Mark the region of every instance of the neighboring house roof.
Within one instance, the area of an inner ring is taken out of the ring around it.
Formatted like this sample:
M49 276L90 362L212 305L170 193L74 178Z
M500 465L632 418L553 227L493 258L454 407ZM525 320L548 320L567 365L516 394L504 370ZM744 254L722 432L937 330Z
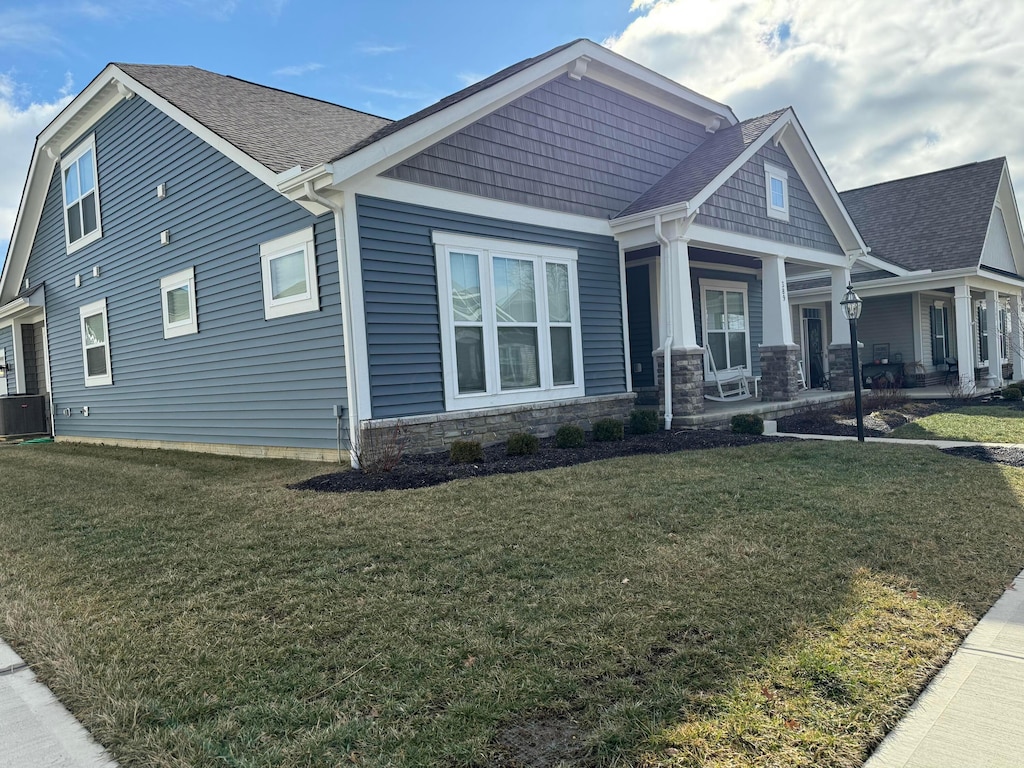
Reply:
M911 270L944 270L978 267L1005 163L1005 157L989 160L842 192L840 196L854 222L875 255Z
M121 69L200 123L272 171L279 173L297 166L308 167L325 162L359 144L375 132L392 124L390 120L326 102L189 66L116 64Z
M706 140L663 177L620 212L615 218L623 217L657 209L673 204L690 200L702 191L752 144L764 134L787 110L781 109L720 130Z

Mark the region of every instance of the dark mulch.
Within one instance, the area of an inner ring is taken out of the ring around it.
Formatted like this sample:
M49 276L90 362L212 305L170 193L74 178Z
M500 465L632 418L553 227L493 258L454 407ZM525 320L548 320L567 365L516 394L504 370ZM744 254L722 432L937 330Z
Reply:
M996 463L1016 467L1024 467L1024 450L1019 448L1003 447L970 446L964 447L942 449L944 453L955 456L974 459L990 463Z
M713 430L688 430L679 432L663 431L647 435L629 435L620 441L596 442L589 439L581 448L559 449L552 438L541 439L538 453L526 456L507 456L504 443L485 448L483 461L471 464L451 464L447 452L405 457L393 471L372 474L350 471L321 475L288 487L299 490L334 492L401 490L427 487L462 478L535 471L605 459L642 454L660 454L690 450L751 445L756 443L779 442L787 438L745 435Z
M869 437L885 437L894 429L907 423L938 412L972 406L985 406L995 404L1020 407L1017 403L1011 404L999 398L983 398L962 402L950 400L922 401L908 401L904 403L883 403L881 408L873 401L869 393L865 397L863 406L865 435ZM780 419L778 423L778 432L787 433L856 436L857 432L854 410L851 404L841 408L802 413Z

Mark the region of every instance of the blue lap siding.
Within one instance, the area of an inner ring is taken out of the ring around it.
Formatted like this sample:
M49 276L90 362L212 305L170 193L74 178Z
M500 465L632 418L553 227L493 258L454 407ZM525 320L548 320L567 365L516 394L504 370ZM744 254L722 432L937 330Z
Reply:
M333 216L315 217L286 199L141 98L122 102L94 126L103 237L68 256L65 248L59 167L54 171L26 273L32 285L46 281L46 306L57 435L253 445L328 448L336 444L332 405L346 403L344 355ZM321 311L265 321L259 244L313 225ZM113 386L85 387L79 307L106 299ZM194 267L199 334L163 339L160 278ZM157 199L156 186L166 184L167 198ZM160 232L170 231L170 245L160 244ZM81 287L75 287L75 274L81 275ZM88 418L78 412L89 405Z
M481 217L368 197L359 197L357 203L373 418L400 417L441 412L445 409L435 256L430 233L435 230L573 248L579 252L578 269L585 385L587 396L625 392L624 358L618 247L612 238Z

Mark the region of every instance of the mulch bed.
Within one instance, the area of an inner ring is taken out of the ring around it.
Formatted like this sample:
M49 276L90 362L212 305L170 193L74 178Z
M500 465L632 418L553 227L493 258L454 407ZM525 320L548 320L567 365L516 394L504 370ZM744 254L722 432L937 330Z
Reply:
M1019 448L1003 447L970 446L964 447L942 449L944 453L965 458L969 458L989 463L996 463L1019 468L1024 466L1024 450Z
M370 474L354 471L347 471L317 476L289 487L298 490L337 492L400 490L429 487L458 479L541 470L612 458L643 454L662 454L688 450L742 446L787 440L791 438L746 435L714 430L687 430L683 431L662 431L646 435L627 435L620 441L596 442L589 439L582 447L559 449L552 438L541 439L538 453L526 456L508 456L504 443L485 448L483 461L470 464L451 464L447 452L403 457L401 462L393 471Z

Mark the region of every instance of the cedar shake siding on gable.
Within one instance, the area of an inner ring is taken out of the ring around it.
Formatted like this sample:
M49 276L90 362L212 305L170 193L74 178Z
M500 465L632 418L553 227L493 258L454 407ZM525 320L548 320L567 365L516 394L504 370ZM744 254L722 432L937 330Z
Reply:
M695 223L721 229L832 253L843 253L842 249L810 195L785 151L769 142L720 187L701 207ZM768 217L764 164L766 161L787 171L790 200L789 222Z
M360 196L357 205L373 418L405 417L445 411L437 279L432 234L434 230L577 249L585 392L586 396L625 393L624 357L618 248L613 238L510 222Z
M68 256L65 250L59 168L54 171L26 272L33 286L46 279L46 303L57 435L293 447L330 448L336 445L333 404L346 402L345 378L338 273L332 216L316 218L272 190L141 98L122 102L95 126L103 237ZM315 236L321 311L265 321L259 244L313 225ZM106 299L113 386L84 387L79 307ZM199 334L163 339L160 278L194 266ZM167 197L158 201L155 188L166 183ZM171 232L170 245L159 244L162 230ZM78 414L83 405L91 407L88 418ZM80 289L73 284L76 273L83 277ZM72 408L73 417L62 416L63 408ZM92 267L100 266L100 277L92 277Z
M708 136L703 126L592 80L573 81L564 75L540 87L383 174L387 177L525 205L601 218L614 215L661 178Z

